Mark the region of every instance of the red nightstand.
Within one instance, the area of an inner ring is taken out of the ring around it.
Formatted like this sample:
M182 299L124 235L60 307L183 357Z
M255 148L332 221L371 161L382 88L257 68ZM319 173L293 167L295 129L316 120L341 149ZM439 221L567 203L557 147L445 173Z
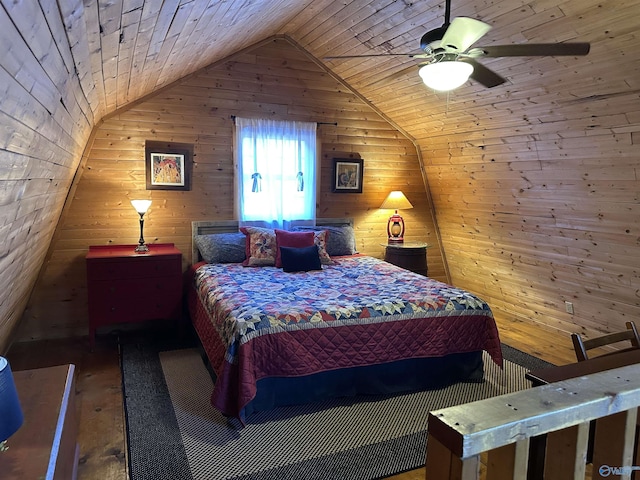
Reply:
M103 326L120 323L130 323L151 320L180 320L182 308L182 253L172 244L149 244L149 253L134 253L135 245L90 246L86 259L89 318L89 333L90 347L94 348L96 328Z

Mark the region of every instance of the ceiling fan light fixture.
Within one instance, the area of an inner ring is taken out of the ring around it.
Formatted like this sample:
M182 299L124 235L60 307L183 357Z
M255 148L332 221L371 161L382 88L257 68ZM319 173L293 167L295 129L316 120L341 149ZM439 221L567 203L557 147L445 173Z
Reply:
M437 91L448 91L459 87L465 83L473 72L473 66L468 63L450 60L433 63L422 66L419 70L419 74L426 86Z

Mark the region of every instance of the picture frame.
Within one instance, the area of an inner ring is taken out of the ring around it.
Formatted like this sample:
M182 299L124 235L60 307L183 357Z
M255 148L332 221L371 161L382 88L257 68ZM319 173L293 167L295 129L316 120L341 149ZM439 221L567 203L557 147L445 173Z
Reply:
M146 190L169 190L186 191L191 190L191 178L192 168L193 146L189 144L175 143L152 141L145 141L145 156Z
M337 193L362 193L363 183L363 171L364 163L363 159L351 159L333 158L333 171L332 192Z

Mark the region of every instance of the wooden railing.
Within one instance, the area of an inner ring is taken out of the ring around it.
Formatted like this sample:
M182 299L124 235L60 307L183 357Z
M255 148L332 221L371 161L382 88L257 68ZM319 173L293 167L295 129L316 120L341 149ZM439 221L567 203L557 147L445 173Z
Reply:
M584 479L588 460L592 464L591 475L593 479L630 479L635 471L640 469L640 463L636 453L636 435L637 413L640 402L640 365L633 365L541 386L480 401L434 411L429 414L426 467L426 480L480 480L481 454L487 470L483 477L489 480L523 480L529 478L543 478L547 480ZM590 423L595 420L595 427L590 436Z

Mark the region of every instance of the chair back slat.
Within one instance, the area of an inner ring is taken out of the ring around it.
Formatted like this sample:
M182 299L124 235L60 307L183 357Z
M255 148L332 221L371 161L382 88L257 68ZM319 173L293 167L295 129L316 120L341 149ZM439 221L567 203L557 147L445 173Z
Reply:
M582 361L589 359L588 351L596 348L603 347L626 341L630 342L632 348L640 348L640 337L634 322L630 321L626 323L627 330L606 334L599 337L588 339L583 339L581 335L574 333L571 336L572 341L577 360Z

